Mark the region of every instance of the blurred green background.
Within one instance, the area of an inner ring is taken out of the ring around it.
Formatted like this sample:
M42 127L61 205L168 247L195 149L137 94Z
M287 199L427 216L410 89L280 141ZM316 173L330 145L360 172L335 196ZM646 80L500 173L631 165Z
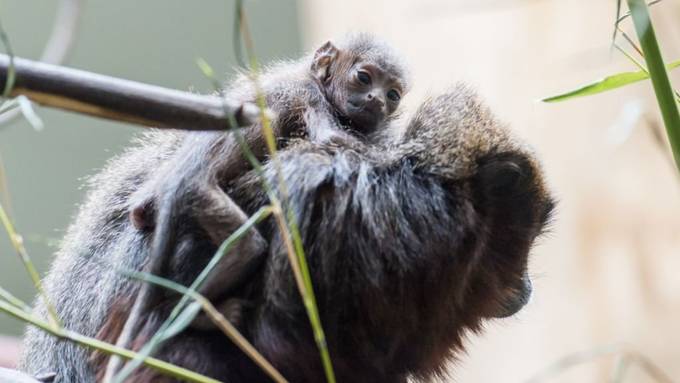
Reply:
M209 92L212 88L194 62L197 57L205 58L226 81L236 65L233 46L234 1L208 0L197 2L174 0L117 1L91 0L86 2L74 50L66 65L100 73L185 90ZM93 174L112 156L119 152L140 128L37 107L37 111L45 123L45 129L37 133L22 119L0 129L0 155L5 166L11 201L11 212L19 232L23 235L29 252L41 273L45 272L58 243L84 195L83 178ZM301 49L296 0L248 1L245 7L253 34L257 55L263 61L297 56ZM58 1L4 0L0 2L0 16L17 56L34 59L39 57L51 30ZM25 300L33 300L34 290L3 230L0 236L0 285ZM5 315L0 315L0 334L20 335L23 324Z

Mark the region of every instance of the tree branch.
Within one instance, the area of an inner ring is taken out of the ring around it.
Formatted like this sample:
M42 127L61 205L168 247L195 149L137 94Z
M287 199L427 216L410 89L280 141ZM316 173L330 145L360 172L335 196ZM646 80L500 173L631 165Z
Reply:
M223 130L234 127L228 122L230 114L234 116L239 126L247 126L257 121L260 112L252 105L241 105L228 102L217 96L205 96L107 76L85 71L47 64L19 58L15 58L16 82L10 94L11 98L22 95L41 105L86 114L97 117L151 127L193 130ZM0 89L4 88L7 78L9 63L9 56L0 54Z

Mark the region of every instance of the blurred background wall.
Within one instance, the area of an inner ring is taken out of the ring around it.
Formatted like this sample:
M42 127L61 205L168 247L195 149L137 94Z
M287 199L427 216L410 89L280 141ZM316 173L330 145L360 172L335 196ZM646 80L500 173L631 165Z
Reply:
M552 229L534 250L531 267L534 277L534 300L518 316L488 324L485 334L469 336L468 352L452 367L449 382L523 382L565 354L590 352L620 344L649 358L680 381L680 253L680 179L652 132L661 124L650 83L643 83L608 93L558 104L541 104L537 100L615 72L636 69L610 46L616 8L614 0L429 0L339 1L325 0L275 1L250 1L248 11L258 53L263 60L294 55L350 30L371 31L392 41L406 56L413 69L415 87L405 100L407 107L416 105L422 98L462 79L474 85L501 118L532 144L543 160L548 179L560 201ZM71 66L183 89L210 89L193 63L196 56L204 57L224 74L234 63L231 53L232 1L127 1L109 2L91 0L86 9ZM0 130L0 152L7 168L15 219L42 271L51 257L50 239L59 239L81 197L80 180L121 149L135 128L47 110L39 110L47 125L42 133L33 132L24 122ZM55 4L23 0L3 1L1 15L19 56L36 57L47 35ZM667 61L680 58L680 3L665 0L654 7L653 16ZM0 284L27 299L32 293L5 238L0 239ZM554 382L607 382L617 358L606 355L553 378ZM19 334L20 325L0 315L0 333ZM652 382L633 366L626 382ZM627 20L623 28L634 35ZM680 85L678 73L671 76Z

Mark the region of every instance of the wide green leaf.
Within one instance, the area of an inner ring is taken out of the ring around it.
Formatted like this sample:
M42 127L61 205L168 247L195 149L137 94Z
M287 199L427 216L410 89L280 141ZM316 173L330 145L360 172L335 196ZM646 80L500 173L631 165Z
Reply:
M554 96L542 99L543 102L558 102L568 100L574 98L588 96L604 92L622 87L630 84L649 79L649 73L645 71L636 71L634 72L624 72L612 75L570 91ZM680 66L680 60L679 60L666 65L667 69L670 70Z

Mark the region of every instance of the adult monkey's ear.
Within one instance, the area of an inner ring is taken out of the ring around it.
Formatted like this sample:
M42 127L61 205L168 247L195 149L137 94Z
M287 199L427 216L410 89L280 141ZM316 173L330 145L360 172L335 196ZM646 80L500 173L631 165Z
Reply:
M323 83L327 83L331 76L330 68L332 63L337 57L339 53L338 48L333 45L331 41L328 41L320 47L315 53L311 68L314 77Z

